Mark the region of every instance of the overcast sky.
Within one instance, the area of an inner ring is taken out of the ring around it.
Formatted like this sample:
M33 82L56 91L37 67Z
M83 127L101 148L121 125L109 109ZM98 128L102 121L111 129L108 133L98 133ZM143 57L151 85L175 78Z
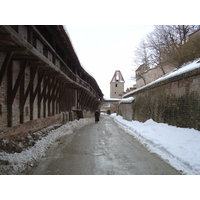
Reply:
M125 80L125 88L132 86L135 82L131 78L131 74L133 74L136 67L133 61L134 57L134 51L141 39L145 37L147 33L151 32L153 29L153 25L66 25L71 40L80 62L85 69L95 78L101 89L106 98L110 98L110 82L116 70L120 70Z
M1 9L0 16L5 24L18 24L65 25L70 35L74 47L76 51L81 64L93 75L103 92L105 97L109 97L110 83L115 70L121 70L123 76L126 82L125 89L135 83L129 79L133 73L131 70L137 67L133 66L134 52L135 48L141 40L147 33L152 31L152 25L157 24L198 24L199 20L197 3L192 2L183 4L182 1L177 1L171 0L162 2L159 0L142 0L138 1L128 0L68 0L57 0L54 4L50 1L47 6L46 1L36 0L31 5L31 10L25 0L14 1L14 0L2 2L2 8L9 8L12 15L7 16L7 9Z

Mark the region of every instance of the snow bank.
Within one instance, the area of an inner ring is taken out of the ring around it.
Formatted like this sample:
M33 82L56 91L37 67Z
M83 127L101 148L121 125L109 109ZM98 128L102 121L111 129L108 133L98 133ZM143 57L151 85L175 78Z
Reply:
M76 130L92 122L92 118L85 118L87 119L83 119L72 121L73 122L68 122L55 130L50 131L47 136L43 137L41 140L37 141L35 145L32 147L25 150L20 153L9 154L9 153L4 152L0 152L0 160L9 162L9 165L0 165L0 174L16 174L17 172L21 172L27 168L28 166L32 166L35 161L38 160L44 156L46 151L50 145L54 143L55 141L64 136L71 134Z
M180 170L185 174L195 175L200 174L200 131L192 129L186 128L180 128L166 124L161 123L157 123L150 119L143 123L136 121L128 121L124 120L121 116L116 116L116 113L111 115L118 124L127 132L135 137L152 152L153 152L159 155L167 162L178 170Z

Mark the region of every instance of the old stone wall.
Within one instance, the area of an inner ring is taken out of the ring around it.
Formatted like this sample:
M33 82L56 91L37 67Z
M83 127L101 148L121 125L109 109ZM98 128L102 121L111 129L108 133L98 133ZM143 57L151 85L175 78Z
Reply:
M118 110L118 114L119 114L124 117L122 118L129 121L132 121L132 117L133 113L132 104L128 103L130 104L120 104Z
M122 98L122 94L124 91L124 82L111 82L110 85L110 97L113 98Z
M144 78L139 77L137 78L136 83L136 87L139 88L145 85L145 83L148 84L156 80L162 76L163 76L163 72L162 72L161 68L157 67L156 68L150 69L147 71L141 74L141 76ZM165 65L164 68L165 74L167 74L175 69L174 67L169 65Z
M151 118L155 121L161 123L167 123L179 127L186 127L195 129L200 130L200 68L194 70L165 80L140 89L131 94L126 96L127 97L134 96L135 100L132 104L132 119L137 120L143 122Z

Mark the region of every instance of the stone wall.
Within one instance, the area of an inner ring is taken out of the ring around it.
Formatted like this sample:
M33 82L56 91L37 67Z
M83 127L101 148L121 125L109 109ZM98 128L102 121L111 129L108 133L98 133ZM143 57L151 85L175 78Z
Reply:
M124 91L124 82L111 82L110 85L110 98L122 98L122 94Z
M132 104L132 119L137 120L143 122L151 118L155 121L161 123L167 123L179 127L186 127L195 129L200 130L200 68L194 70L162 81L140 89L131 94L125 96L128 97L132 96L136 99Z
M129 121L132 121L132 117L133 113L132 104L121 104L119 105L118 114L124 117L122 118Z
M140 77L137 78L136 83L136 87L139 88L145 85L145 83L148 84L156 80L162 76L163 76L163 72L162 72L161 68L157 67L156 68L150 69L147 71L141 74L141 75L143 78ZM169 65L166 65L164 66L165 74L167 74L174 70L175 69L174 67ZM144 81L143 79L144 79L146 80Z

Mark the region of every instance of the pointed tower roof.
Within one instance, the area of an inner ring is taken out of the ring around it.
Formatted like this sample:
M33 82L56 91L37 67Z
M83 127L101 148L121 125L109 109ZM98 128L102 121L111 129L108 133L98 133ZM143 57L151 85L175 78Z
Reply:
M113 82L125 82L123 77L120 71L121 70L116 70L112 79L110 83Z

